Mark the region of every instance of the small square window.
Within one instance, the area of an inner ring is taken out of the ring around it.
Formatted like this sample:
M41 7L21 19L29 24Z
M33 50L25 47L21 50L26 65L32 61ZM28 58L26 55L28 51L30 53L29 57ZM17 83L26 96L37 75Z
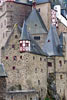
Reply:
M14 65L12 68L14 71L16 69Z
M50 40L47 41L50 42Z
M48 67L52 67L52 63L50 62L46 63L48 64Z
M6 60L8 60L8 56L6 56Z

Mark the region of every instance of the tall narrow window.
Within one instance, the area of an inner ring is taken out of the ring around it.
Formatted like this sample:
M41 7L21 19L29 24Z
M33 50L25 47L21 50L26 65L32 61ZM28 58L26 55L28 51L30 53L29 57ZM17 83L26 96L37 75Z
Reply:
M62 65L62 61L60 59L59 63L61 67Z
M60 79L64 78L62 76L62 75L60 75Z
M40 80L38 80L38 85L40 85Z
M37 73L37 68L35 68L35 73Z

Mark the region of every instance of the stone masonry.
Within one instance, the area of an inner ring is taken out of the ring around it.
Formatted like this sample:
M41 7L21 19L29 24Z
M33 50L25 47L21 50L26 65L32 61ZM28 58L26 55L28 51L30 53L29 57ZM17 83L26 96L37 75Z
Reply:
M46 96L47 90L47 66L46 57L44 56L39 55L25 52L26 53L20 53L19 48L20 33L17 29L16 27L14 30L14 31L10 37L8 41L6 46L2 48L2 63L4 63L5 68L8 75L7 82L7 90L12 90L16 89L15 87L20 85L21 87L21 89L34 89L38 91L39 95L39 97L44 98Z

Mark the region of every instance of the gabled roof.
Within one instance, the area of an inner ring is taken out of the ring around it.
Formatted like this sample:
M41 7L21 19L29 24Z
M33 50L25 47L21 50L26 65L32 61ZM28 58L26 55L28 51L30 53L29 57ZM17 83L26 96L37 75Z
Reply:
M57 35L56 27L52 25L51 24L50 28L47 38L47 39L43 47L43 51L49 56L62 56L62 53L60 52L62 48L61 49L61 45L58 34Z
M43 33L47 33L47 29L46 26L45 26L43 21L38 11L34 8L30 14L26 21L28 33L29 31L31 34L36 33L34 34Z
M43 55L45 55L41 48L39 46L32 37L31 34L30 35L28 31L27 33L27 28L25 27L27 27L25 22L24 22L22 31L21 32L21 39L24 40L29 40L30 42L30 52L33 53ZM26 33L25 34L25 32L26 32Z
M4 65L2 64L0 64L0 77L6 77L7 76L5 72Z
M47 3L51 1L49 0L37 0L37 4Z

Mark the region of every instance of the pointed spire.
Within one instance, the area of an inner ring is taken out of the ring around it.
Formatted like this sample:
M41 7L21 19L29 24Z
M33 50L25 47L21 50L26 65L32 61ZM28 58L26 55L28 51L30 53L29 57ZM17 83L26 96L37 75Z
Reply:
M60 42L59 37L57 33L56 28L55 26L51 25L50 28L47 38L47 39L43 47L43 51L50 56L60 56L61 55L60 52L60 44L61 46Z
M25 21L24 20L23 26L21 30L21 40L30 40L29 35L27 31L27 26Z

